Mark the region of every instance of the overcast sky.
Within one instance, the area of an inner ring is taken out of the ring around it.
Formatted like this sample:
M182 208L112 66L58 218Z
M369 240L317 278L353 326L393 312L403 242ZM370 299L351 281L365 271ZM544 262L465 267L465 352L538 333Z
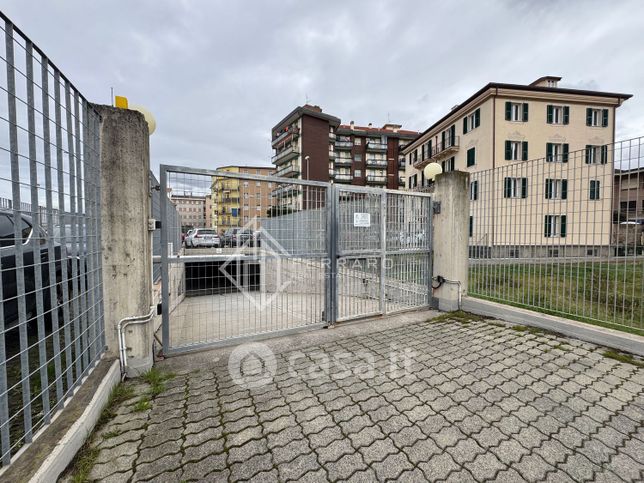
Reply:
M410 129L422 130L488 82L528 83L543 75L562 75L561 86L595 89L635 94L618 112L618 140L644 134L644 1L414 1L329 1L49 0L2 0L2 10L41 47L91 101L110 104L110 89L151 110L157 119L157 131L151 138L152 166L156 172L161 163L213 168L232 163L270 165L270 129L277 121L306 99L346 122L384 124L388 119Z

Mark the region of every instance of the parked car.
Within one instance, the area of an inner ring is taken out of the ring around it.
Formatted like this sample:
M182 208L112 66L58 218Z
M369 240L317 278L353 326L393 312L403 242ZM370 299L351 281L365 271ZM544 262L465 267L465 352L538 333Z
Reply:
M27 321L35 317L37 308L36 283L35 274L38 269L42 275L43 299L43 310L45 314L50 314L52 305L52 289L54 293L54 299L57 306L62 302L62 267L65 262L71 270L71 261L68 256L66 248L55 242L53 249L53 260L56 284L51 288L50 283L50 256L48 236L45 230L32 220L32 216L22 214L16 223L20 223L21 240L15 240L14 233L14 228L16 221L12 210L0 210L0 246L2 290L2 308L4 315L4 324L6 329L15 328L19 322L18 285L16 269L16 251L17 243L21 243L23 252L24 293Z
M184 241L186 247L188 248L192 247L192 236L196 230L192 229L190 230L189 230L185 236Z
M226 231L223 236L223 245L227 247L235 247L244 245L248 245L253 246L255 241L255 237L252 231L247 229L237 228L231 228Z
M193 247L218 247L222 244L219 236L214 229L200 228L195 230L191 237L191 243Z

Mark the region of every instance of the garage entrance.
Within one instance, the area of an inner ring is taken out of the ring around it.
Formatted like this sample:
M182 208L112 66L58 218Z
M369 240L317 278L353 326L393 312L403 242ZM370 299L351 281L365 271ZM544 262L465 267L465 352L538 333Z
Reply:
M431 199L429 195L268 176L250 173L208 170L161 165L161 261L163 316L162 330L164 353L169 354L328 325L343 321L428 307L431 297ZM175 216L175 205L184 204L181 216Z

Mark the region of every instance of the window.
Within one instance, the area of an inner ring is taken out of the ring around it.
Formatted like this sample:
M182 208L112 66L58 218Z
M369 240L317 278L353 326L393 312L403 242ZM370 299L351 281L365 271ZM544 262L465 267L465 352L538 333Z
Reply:
M355 140L354 141L353 144L357 146L357 145L361 145L361 140L362 142L361 138L357 137L353 139Z
M260 181L256 181L256 186L259 187L261 186L261 182Z
M510 248L509 251L509 257L512 258L520 258L520 250L517 248Z
M472 237L473 235L473 217L471 214L469 217L469 237Z
M507 121L518 122L528 122L528 103L521 103L505 102L505 118Z
M567 199L567 193L568 179L545 179L545 199L559 199L563 200Z
M528 160L528 141L513 141L505 140L505 160Z
M586 145L585 156L585 164L606 164L607 162L608 146L604 145L603 146L591 145Z
M590 180L590 189L589 196L590 200L599 200L600 198L600 181L598 180Z
M621 201L620 204L620 211L623 212L635 212L637 207L637 203L634 199L633 201Z
M475 165L476 164L475 155L475 149L474 147L467 150L467 167L470 167Z
M559 249L557 248L549 248L548 251L548 256L551 257L555 258L559 257Z
M362 160L362 155L360 154L355 154L354 157L354 162L361 162Z
M547 124L554 124L565 125L569 124L569 106L563 106L547 105Z
M414 188L417 187L417 174L415 174L409 178L409 182L408 184L410 188Z
M244 188L248 187L248 181L244 181L243 183L243 187L246 187Z
M586 125L594 127L608 127L608 109L604 109L586 108Z
M451 127L441 132L441 145L443 150L449 147L455 146L456 142L455 129L455 125L452 125Z
M566 237L567 227L567 219L566 215L545 215L544 220L544 236L549 238L560 237Z
M14 245L14 227L12 222L10 218L4 215L0 214L0 247L10 246Z
M513 178L506 177L504 180L504 198L527 198L528 181L527 178Z
M454 171L455 167L455 159L456 158L452 157L441 163L442 169L443 172L447 172Z
M475 180L470 183L470 200L475 202L478 198L478 180Z
M480 107L474 111L474 112L467 116L463 118L463 134L465 134L480 126Z
M354 170L354 178L359 178L363 175L362 174L361 170L357 169L358 170Z
M569 145L566 143L547 143L546 148L546 162L568 162L569 150Z

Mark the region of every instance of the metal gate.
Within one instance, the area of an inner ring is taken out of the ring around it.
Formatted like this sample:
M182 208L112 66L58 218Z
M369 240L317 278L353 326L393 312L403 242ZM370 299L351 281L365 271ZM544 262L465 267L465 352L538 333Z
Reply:
M334 324L340 321L427 307L431 298L431 199L428 195L266 176L256 167L209 170L161 165L161 260L163 316L162 331L164 353L171 354L199 348ZM176 209L180 216L170 216Z

